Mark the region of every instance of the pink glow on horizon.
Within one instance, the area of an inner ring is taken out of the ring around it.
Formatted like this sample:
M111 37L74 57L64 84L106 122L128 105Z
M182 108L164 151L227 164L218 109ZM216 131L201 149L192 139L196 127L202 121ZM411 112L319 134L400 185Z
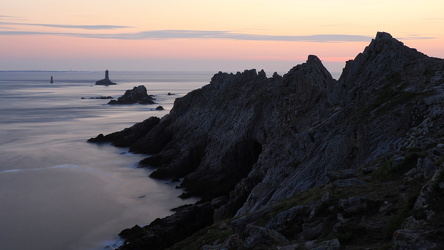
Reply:
M334 44L270 41L246 41L209 39L211 40L197 39L146 40L135 40L101 39L55 36L29 36L29 40L22 36L3 36L0 52L5 57L29 58L40 57L46 58L50 57L57 58L82 57L86 58L93 57L114 58L118 57L135 58L147 57L154 58L187 59L192 58L205 59L218 58L222 60L226 59L239 60L290 60L306 58L309 54L314 54L324 58L337 58L332 61L340 60L339 52L347 54L346 58L355 54L361 50L366 43L364 42L344 44Z
M113 67L118 70L142 69L169 70L217 70L221 69L234 70L242 70L246 68L262 68L274 71L285 71L295 65L306 61L308 55L317 55L330 71L340 72L346 61L352 59L366 48L369 42L324 43L314 42L255 41L216 39L176 39L154 40L130 40L108 39L34 35L35 36L2 36L0 49L3 59L0 63L0 70L31 69L63 70L67 68L73 68L81 70L100 70L104 67ZM411 40L403 41L405 44L433 57L444 57L444 48L442 39L427 39L423 40ZM58 66L44 66L55 64ZM188 65L192 62L197 65Z

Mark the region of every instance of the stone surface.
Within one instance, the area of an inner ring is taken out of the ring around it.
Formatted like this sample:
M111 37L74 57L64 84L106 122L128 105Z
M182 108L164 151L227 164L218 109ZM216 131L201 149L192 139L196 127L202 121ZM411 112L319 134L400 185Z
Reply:
M284 244L288 243L288 240L283 236L279 233L273 230L255 226L249 225L246 229L249 235L250 236L244 240L245 244L247 247L266 246L270 246L278 244Z
M124 94L124 95L120 97L116 100L112 100L107 104L133 104L137 103L142 104L155 104L154 99L153 97L148 95L146 87L143 85L139 85L141 86L137 86L130 90L127 90Z
M144 121L136 124L129 128L127 128L121 131L112 133L105 136L105 135L101 134L94 138L90 138L87 142L96 143L100 143L111 142L114 146L123 147L129 147L135 143L158 124L160 121L160 119L156 117L150 117Z
M213 220L213 207L208 203L205 204L184 206L176 210L176 213L162 219L156 219L148 225L142 228L138 226L128 229L123 230L119 235L125 240L123 246L119 247L119 250L136 249L150 249L154 250L159 249L163 249L191 235L196 231L204 228L212 224Z
M335 239L330 240L321 242L317 241L310 241L305 243L305 247L306 249L327 250L337 250L341 249L341 245L338 239L335 238Z
M394 236L395 242L395 246L400 249L433 249L436 247L436 243L430 242L427 238L428 235L433 233L433 230L415 229L405 229L403 230L399 230L395 232Z

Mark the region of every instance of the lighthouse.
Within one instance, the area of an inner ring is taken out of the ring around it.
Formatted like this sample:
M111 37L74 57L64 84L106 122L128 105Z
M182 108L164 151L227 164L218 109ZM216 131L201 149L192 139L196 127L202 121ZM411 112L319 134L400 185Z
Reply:
M116 85L116 83L110 81L109 76L109 71L107 70L105 70L105 78L101 80L97 81L96 80L96 85L106 85L104 86L111 85Z

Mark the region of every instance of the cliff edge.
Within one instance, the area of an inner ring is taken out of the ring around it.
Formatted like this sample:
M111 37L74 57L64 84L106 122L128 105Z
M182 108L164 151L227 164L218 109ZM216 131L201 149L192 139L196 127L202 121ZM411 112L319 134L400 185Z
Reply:
M306 62L293 68L283 76L276 74L268 78L264 71L248 70L234 74L220 72L214 75L209 84L176 100L171 113L147 127L139 124L120 132L118 138L132 138L131 143L125 143L134 152L152 154L140 164L157 168L150 176L156 178L184 178L180 186L184 191L181 197L202 196L201 204L210 204L213 210L208 216L217 225L210 229L221 234L212 242L206 241L205 233L193 235L194 239L216 248L231 244L237 248L259 248L263 246L293 246L309 248L365 245L378 248L388 243L401 248L408 244L432 247L444 246L439 236L443 229L442 198L434 199L430 197L442 197L444 186L442 170L444 166L444 60L430 57L406 46L387 33L379 32L373 41L354 60L348 61L339 80L335 81L316 56L310 55ZM147 246L156 247L146 237L156 233L147 225L137 238ZM127 238L127 244L121 249L132 249L134 241ZM387 223L396 220L391 227L387 228ZM199 228L209 226L204 222Z

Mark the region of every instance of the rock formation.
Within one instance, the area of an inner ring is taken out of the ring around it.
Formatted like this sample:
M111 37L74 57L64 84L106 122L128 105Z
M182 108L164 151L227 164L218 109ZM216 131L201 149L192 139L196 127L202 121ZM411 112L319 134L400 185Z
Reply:
M192 246L200 248L205 244L208 249L233 248L257 248L274 246L333 249L343 246L365 245L370 248L382 248L392 244L398 248L444 247L441 234L444 229L444 218L441 207L444 201L444 141L444 60L429 57L406 46L386 33L381 32L354 60L348 61L339 80L335 81L316 56L311 55L305 63L296 66L283 76L276 74L267 79L264 71L247 70L242 73L230 74L220 72L214 75L209 84L176 100L170 113L151 126L137 124L115 136L99 136L105 141L117 141L123 138L132 138L123 146L130 146L131 151L153 155L139 164L157 168L150 176L156 178L184 178L180 186L184 191L181 197L198 196L203 198L196 206L212 205L214 225L171 247L177 249ZM125 237L127 245L136 241L142 246L156 247L146 239L154 230L150 225L140 230L137 239ZM124 245L120 249L137 249ZM175 242L168 240L170 246Z
M146 87L142 85L135 87L131 90L127 90L124 94L124 95L120 97L116 100L112 100L107 104L132 104L136 103L143 104L155 104L154 99L153 97L148 95Z
M116 85L116 83L112 82L109 78L109 72L107 69L105 72L105 78L98 81L96 81L95 85Z
M83 97L80 99L113 99L113 97L111 96L98 96L94 97Z

